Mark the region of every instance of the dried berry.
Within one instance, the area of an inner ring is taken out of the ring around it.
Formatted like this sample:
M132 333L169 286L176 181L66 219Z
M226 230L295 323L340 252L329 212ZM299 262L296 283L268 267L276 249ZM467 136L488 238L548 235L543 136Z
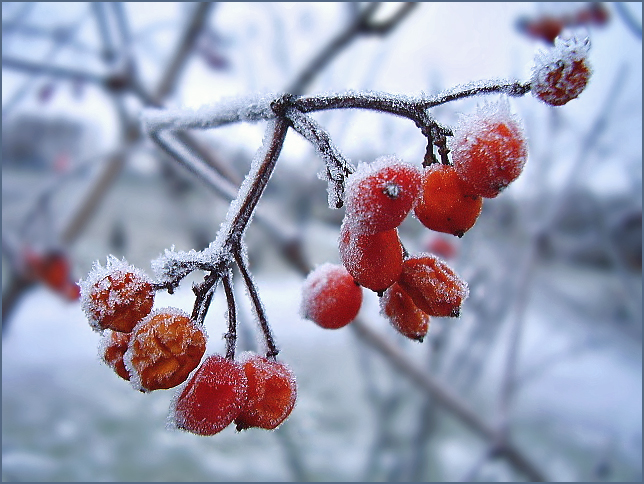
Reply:
M295 376L286 364L278 361L257 355L247 354L243 364L244 371L248 381L247 398L246 403L241 413L235 420L237 431L253 427L268 429L275 429L289 416L296 403L297 389Z
M188 315L175 308L166 308L154 311L133 329L128 351L125 356L125 362L132 376L133 385L143 391L150 391L171 388L185 381L188 376L199 364L206 348L206 338L203 327L192 321Z
M459 317L461 304L468 295L468 288L466 283L444 262L432 254L420 254L405 260L402 273L399 282L404 291L409 294L418 308L431 316L444 317Z
M99 352L100 356L106 364L110 367L122 378L129 381L130 379L130 374L125 365L124 360L124 356L128 348L131 334L113 331L109 331L104 334L99 347Z
M430 316L418 308L412 299L397 282L388 288L380 300L380 305L382 314L387 317L394 328L400 333L408 338L422 342L428 331L430 319Z

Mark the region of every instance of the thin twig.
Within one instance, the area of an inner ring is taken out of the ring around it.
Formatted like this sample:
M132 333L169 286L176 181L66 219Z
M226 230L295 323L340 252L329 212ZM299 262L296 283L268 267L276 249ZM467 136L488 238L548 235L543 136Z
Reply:
M228 331L225 336L226 340L226 358L234 361L237 336L237 317L235 301L232 285L232 271L228 270L222 278L222 281L226 296L228 310L227 311Z

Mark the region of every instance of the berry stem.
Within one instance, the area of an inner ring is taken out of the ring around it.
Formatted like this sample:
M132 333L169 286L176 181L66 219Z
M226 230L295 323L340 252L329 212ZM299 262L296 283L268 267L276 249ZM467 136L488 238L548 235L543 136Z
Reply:
M228 331L225 336L226 342L226 358L232 361L235 357L236 342L237 336L236 327L237 329L237 315L233 289L232 288L232 271L229 269L222 277L222 281L226 297L228 309L227 315L228 323Z
M261 329L266 343L267 351L266 356L269 358L274 358L278 355L279 351L274 341L270 326L267 319L265 311L262 304L256 287L250 275L248 268L239 251L235 251L234 254L235 261L244 280L249 296L251 300Z

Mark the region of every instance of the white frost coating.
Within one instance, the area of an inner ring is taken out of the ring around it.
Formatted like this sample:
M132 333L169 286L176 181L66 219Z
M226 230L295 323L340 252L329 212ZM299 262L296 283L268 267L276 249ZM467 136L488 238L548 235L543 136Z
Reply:
M323 308L332 307L337 304L337 299L333 297L320 298L320 294L327 291L329 285L329 281L336 279L340 279L347 276L347 270L340 265L327 262L317 266L308 275L303 282L301 290L302 294L299 315L304 319L309 319L316 311L323 311ZM316 306L315 310L312 305Z
M564 31L554 39L554 47L546 50L540 49L535 55L535 60L534 71L537 72L543 68L559 61L567 63L586 59L590 48L590 39L585 35L580 32Z
M130 272L137 276L135 281L130 284L127 289L127 293L136 293L136 280L144 282L151 283L150 278L140 269L128 263L125 259L120 260L112 255L108 255L105 267L101 266L99 261L95 261L90 272L85 279L80 279L79 284L81 293L80 298L80 302L81 308L85 314L91 327L98 332L103 333L103 329L95 316L113 315L114 310L128 302L119 300L120 295L116 292L111 292L106 306L98 304L92 300L91 295L96 285L100 283L99 290L110 290L109 280L105 280L108 275L124 273Z
M270 105L278 96L274 94L268 95L254 95L242 97L226 98L214 104L201 107L195 110L183 109L146 109L142 111L141 118L144 128L147 132L151 133L163 130L177 130L193 128L211 128L240 121L253 122L271 119L275 117Z

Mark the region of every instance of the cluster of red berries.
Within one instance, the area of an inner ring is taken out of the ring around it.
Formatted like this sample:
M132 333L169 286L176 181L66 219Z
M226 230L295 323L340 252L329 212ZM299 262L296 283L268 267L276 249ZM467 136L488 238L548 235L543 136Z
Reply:
M527 157L527 146L520 123L510 112L507 99L495 104L488 104L462 120L455 130L451 145L453 164L432 164L422 169L391 156L382 157L370 164L361 164L356 172L348 178L345 199L346 213L340 230L339 251L342 265L323 264L310 273L303 285L302 315L325 328L336 329L347 325L358 315L362 301L362 286L380 294L381 312L399 332L409 338L422 341L428 331L430 317L457 317L468 292L468 286L445 261L430 253L408 255L399 239L398 228L410 212L428 229L461 237L474 225L482 210L483 198L494 198L521 174Z
M249 353L239 362L217 355L209 356L202 361L206 348L207 337L202 325L197 323L187 314L176 308L153 309L156 287L140 269L110 256L106 268L96 264L87 279L81 283L81 305L92 327L103 334L100 346L100 356L120 377L131 382L134 387L143 392L176 387L187 381L177 394L172 406L172 419L177 427L199 435L213 435L235 422L238 430L254 427L274 429L287 418L294 406L296 397L296 381L288 366L271 358Z
M71 263L67 255L61 250L54 249L42 251L37 250L27 246L23 248L21 255L22 268L26 277L30 280L36 281L41 283L59 295L68 300L73 301L78 300L80 296L80 287L73 281Z

